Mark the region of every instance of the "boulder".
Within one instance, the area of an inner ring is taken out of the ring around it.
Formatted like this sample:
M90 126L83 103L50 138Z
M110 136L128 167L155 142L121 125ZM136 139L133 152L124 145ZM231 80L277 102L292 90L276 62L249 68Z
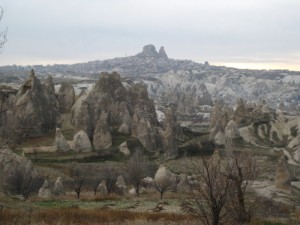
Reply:
M64 186L63 188L62 178L60 177L58 177L55 182L53 190L54 195L58 196L61 195L65 195Z
M286 157L283 155L279 160L277 165L277 169L275 179L275 186L280 189L290 189L291 187L291 176L288 170L286 161L287 161Z
M61 128L56 128L55 140L54 145L57 146L57 151L68 151L70 150L70 146L63 135L60 129Z
M92 151L92 145L87 134L82 130L79 130L73 137L73 150L79 152L88 152Z
M125 156L129 156L131 154L130 150L127 145L127 142L122 142L124 143L120 144L119 148L120 152L122 152Z
M106 195L108 193L107 189L106 182L104 179L98 186L97 191L97 193L100 193L102 195Z
M128 193L131 197L132 196L137 196L137 194L135 188L134 187L132 188L128 191Z
M109 148L112 144L112 137L110 133L107 119L108 115L106 112L102 111L101 115L98 121L94 132L93 139L93 143L95 150L99 150L105 148Z
M61 85L57 97L58 95L58 99L60 106L60 113L64 114L69 113L70 113L73 105L74 105L75 101L75 93L73 85L71 83L63 82Z
M44 198L48 199L53 197L53 195L50 189L50 187L47 180L45 180L42 186L39 190L38 195L39 198Z
M121 175L120 174L117 178L116 185L121 194L126 194L127 192L127 187L123 176Z

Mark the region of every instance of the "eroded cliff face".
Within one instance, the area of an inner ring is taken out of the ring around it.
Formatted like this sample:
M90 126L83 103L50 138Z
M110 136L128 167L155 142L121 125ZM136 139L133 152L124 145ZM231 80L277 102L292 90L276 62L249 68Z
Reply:
M17 135L24 134L29 137L43 136L48 134L56 129L56 122L59 117L59 104L54 92L54 85L51 78L48 78L43 85L37 77L32 69L30 76L19 89L16 95L8 97L6 105L7 109L1 116L2 130L5 133Z
M115 72L111 73L101 73L98 81L89 94L80 97L72 108L72 122L76 130L84 130L95 145L95 142L99 148L106 148L111 145L109 136L114 132L125 134L131 134L139 139L146 149L150 151L156 151L156 134L153 126L158 123L157 121L155 109L153 101L148 96L146 87L142 84L134 84L126 89L123 85L119 74ZM101 141L100 136L105 138ZM106 119L104 120L104 114ZM106 128L103 128L104 124Z

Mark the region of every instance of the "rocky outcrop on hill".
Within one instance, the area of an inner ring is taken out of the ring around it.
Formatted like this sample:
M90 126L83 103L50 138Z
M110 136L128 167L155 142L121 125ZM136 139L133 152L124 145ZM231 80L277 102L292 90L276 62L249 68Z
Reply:
M74 105L75 101L75 93L73 85L70 83L63 82L61 85L57 97L58 95L58 99L60 106L60 112L63 114L70 113L73 105Z
M277 166L277 169L275 179L275 186L280 189L290 189L291 185L291 177L286 164L286 159L284 155L279 159Z
M112 131L124 134L131 134L139 139L146 149L150 151L156 150L156 134L153 126L158 123L156 118L156 114L153 101L149 99L145 85L138 83L125 88L123 85L119 74L115 72L111 73L102 73L99 80L89 94L80 97L72 108L72 122L76 129L85 131L93 142L95 148L101 148L110 146L111 144L110 132ZM96 133L98 137L94 137ZM105 108L105 114L103 111Z
M158 53L161 58L169 59L168 58L168 57L163 46L161 46Z
M30 76L23 84L19 89L16 95L9 98L7 106L8 110L5 111L1 116L2 123L5 128L4 131L11 132L21 135L27 134L27 136L31 137L42 136L47 134L51 132L55 129L56 125L57 118L59 117L59 107L58 102L53 91L54 86L51 82L51 78L47 81L45 85L41 83L39 79L35 75L33 69ZM11 129L6 129L9 127Z
M88 152L92 151L92 146L88 136L83 130L79 130L73 137L73 150L79 152Z
M70 150L70 146L66 140L60 129L61 128L56 128L55 138L54 145L55 146L57 147L57 151L64 151L62 152L68 151Z

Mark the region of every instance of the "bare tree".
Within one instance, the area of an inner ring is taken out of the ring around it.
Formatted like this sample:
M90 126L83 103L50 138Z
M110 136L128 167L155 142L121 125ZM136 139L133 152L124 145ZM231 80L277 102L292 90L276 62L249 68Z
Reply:
M154 179L154 187L156 191L160 193L160 199L162 199L165 192L172 190L173 185L174 187L175 181L172 177L163 176L165 177L162 177L158 179Z
M10 170L8 170L8 174L6 174L5 179L5 189L8 193L16 195L21 195L26 199L32 192L36 192L41 186L43 182L43 178L33 174L30 166L29 168L27 163L21 163L14 160Z
M143 155L141 150L140 149L136 149L136 150L129 160L128 162L127 169L127 170L129 181L134 187L136 191L137 196L139 196L140 187L142 179L146 177L148 175L149 167L149 162L144 155Z
M3 30L5 31L0 31L0 49L3 48L3 47L7 40L7 29ZM2 20L3 14L3 9L4 8L0 7L0 21Z
M224 174L226 177L232 181L233 186L230 190L229 195L230 193L230 204L226 204L227 211L229 211L236 223L241 224L246 222L250 220L250 212L246 208L245 198L245 194L248 183L256 177L258 173L258 167L250 154L246 152L234 151L228 151L227 160L227 166L226 170Z
M196 162L194 161L189 162L190 168L194 178L190 182L190 190L188 194L191 204L190 211L198 215L202 223L206 225L218 225L224 222L226 213L225 206L228 201L228 194L230 190L232 182L223 173L221 167L220 160L213 159L212 157L209 161L202 156L201 160Z
M117 180L117 175L116 171L113 167L109 166L110 167L106 167L104 171L104 179L106 182L107 194L109 195L114 192L118 192L118 188L116 184Z
M70 174L72 178L71 184L75 192L78 199L80 198L80 196L84 183L85 185L86 178L85 180L85 175L82 168L78 165L77 164L73 164L72 166L71 164L71 169Z

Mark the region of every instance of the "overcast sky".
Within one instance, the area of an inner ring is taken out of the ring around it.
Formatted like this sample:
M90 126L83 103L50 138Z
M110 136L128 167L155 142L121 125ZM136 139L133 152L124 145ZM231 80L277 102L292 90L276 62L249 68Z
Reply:
M133 55L141 51L143 46L149 44L153 44L158 48L163 45L169 57L179 59L190 59L200 62L208 61L212 64L254 68L286 68L300 70L300 0L25 0L1 0L0 4L4 9L4 14L0 25L0 29L8 29L7 36L8 40L0 55L0 65L14 64L23 65L83 62L93 60Z

